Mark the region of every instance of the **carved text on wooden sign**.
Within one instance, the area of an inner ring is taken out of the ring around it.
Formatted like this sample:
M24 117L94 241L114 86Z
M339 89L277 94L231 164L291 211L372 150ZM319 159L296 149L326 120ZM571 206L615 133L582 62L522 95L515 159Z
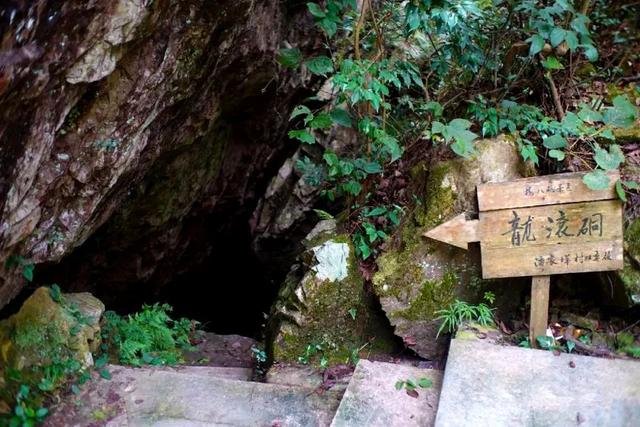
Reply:
M480 241L481 249L483 278L534 276L622 269L623 262L622 204L617 198L614 187L618 174L610 173L610 188L598 191L590 190L582 181L583 173L572 173L522 179L503 183L491 183L478 186L477 192L480 211L478 220L465 220L464 214L428 232L426 236L465 248L468 242Z

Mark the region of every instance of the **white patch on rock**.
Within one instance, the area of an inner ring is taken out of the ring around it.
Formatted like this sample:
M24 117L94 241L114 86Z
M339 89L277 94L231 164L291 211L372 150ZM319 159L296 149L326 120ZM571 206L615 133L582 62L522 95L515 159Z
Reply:
M345 243L339 243L329 240L323 244L312 249L318 264L312 268L316 273L316 277L321 280L338 281L345 279L348 275L348 268L349 246Z

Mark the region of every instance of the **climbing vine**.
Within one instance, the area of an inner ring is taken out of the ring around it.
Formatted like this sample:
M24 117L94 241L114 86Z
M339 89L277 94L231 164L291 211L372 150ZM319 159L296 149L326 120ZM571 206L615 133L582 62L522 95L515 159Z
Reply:
M329 201L344 200L349 211L356 212L357 226L353 234L358 254L365 260L398 222L396 215L402 211L376 199L377 186L399 160L411 161L416 154L447 145L457 156L473 157L477 139L503 133L514 137L523 159L558 173L565 170L590 170L583 182L593 190L610 186L609 175L605 172L619 168L626 158L616 141L617 129L632 127L638 118L638 91L609 98L601 94L589 93L588 84L577 85L576 72L584 68L598 73L599 52L592 31L622 22L608 16L605 2L554 0L413 0L404 2L363 0L329 0L305 5L323 34L325 54L306 58L298 48L281 49L279 60L284 67L301 68L326 80L319 94L293 109L289 137L309 145L322 145L321 157L304 156L296 163L307 183L321 187L321 192ZM343 128L355 135L356 143L346 147L329 143L338 131ZM571 80L578 96L565 100L557 83ZM616 184L617 193L625 200L627 191L638 189L636 182L619 180ZM393 212L388 220L373 224L370 217ZM411 148L412 158L406 159L407 149Z

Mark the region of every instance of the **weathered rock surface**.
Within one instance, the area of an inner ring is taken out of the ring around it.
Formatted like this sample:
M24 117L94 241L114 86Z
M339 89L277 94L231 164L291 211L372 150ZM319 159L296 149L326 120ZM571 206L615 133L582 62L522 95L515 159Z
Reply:
M475 426L537 426L596 426L629 427L637 425L640 418L640 362L621 360L613 360L568 354L555 355L553 352L487 344L476 340L465 341L456 339L451 342L436 422L436 427L457 426L471 422Z
M268 351L277 362L294 362L300 361L317 363L323 359L332 364L346 363L361 350L389 346L387 334L372 306L372 302L364 287L364 282L358 269L354 251L349 235L336 233L334 220L320 222L307 238L308 251L302 256L303 263L294 267L281 288L278 298L272 309L267 327Z
M418 194L423 195L422 203L403 226L401 244L383 254L378 260L379 271L374 275L373 283L383 309L394 327L396 335L402 337L407 345L423 357L433 359L441 357L445 350L446 339L442 336L436 341L436 335L439 325L436 312L448 306L455 299L478 300L482 292L494 285L482 281L478 247L466 251L421 237L423 233L463 212L477 212L476 186L481 183L506 181L519 178L528 173L528 168L523 162L514 143L505 138L480 141L477 146L478 154L469 160L459 159L443 162L433 166L417 165L412 178ZM517 290L513 285L502 285L493 289L499 298L498 304L505 300L514 305L518 301L505 294Z
M27 2L11 2L0 7L4 19L0 23L0 181L0 264L11 254L23 256L29 263L57 262L88 240L81 262L72 259L61 268L67 285L77 284L77 288L100 290L97 295L107 297L135 282L165 283L189 265L200 262L211 253L220 224L214 218L232 215L248 221L260 192L272 173L293 150L284 141L287 119L278 113L294 103L304 76L281 73L275 57L282 43L314 42L312 36L299 37L312 23L309 17L296 16L287 3L264 1L165 1L131 0L52 3L42 0ZM0 308L13 298L25 284L18 267L0 273ZM199 245L193 245L193 236L199 236ZM213 236L209 239L200 239L204 232Z
M331 427L357 427L361 426L374 427L426 427L433 426L437 411L442 377L442 371L425 369L388 363L361 360L358 364L332 423ZM427 388L417 387L418 397L408 396L404 389L398 390L394 387L398 381L412 380L416 383L423 378L428 379L431 385Z
M212 370L204 366L195 372L150 368L135 369L118 366L110 366L112 379L108 381L96 377L82 389L80 395L71 397L46 420L45 426L76 426L99 425L124 426L262 426L328 426L339 403L339 397L330 391L321 395L307 388L233 380L218 377L219 371L204 376L202 370Z

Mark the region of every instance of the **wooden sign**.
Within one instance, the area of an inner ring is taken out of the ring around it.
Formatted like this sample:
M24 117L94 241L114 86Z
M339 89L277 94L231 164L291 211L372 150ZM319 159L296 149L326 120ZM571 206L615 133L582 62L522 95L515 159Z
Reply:
M619 178L618 172L611 172L609 188L602 190L591 190L583 182L584 173L572 173L522 179L503 183L490 183L479 185L477 189L479 212L479 219L469 220L462 214L426 233L427 237L466 249L469 242L480 242L482 262L482 274L484 279L511 277L534 276L532 294L532 328L540 329L541 321L534 322L533 316L544 317L544 330L546 326L548 303L549 275L623 269L623 217L622 204L617 197L614 184Z

